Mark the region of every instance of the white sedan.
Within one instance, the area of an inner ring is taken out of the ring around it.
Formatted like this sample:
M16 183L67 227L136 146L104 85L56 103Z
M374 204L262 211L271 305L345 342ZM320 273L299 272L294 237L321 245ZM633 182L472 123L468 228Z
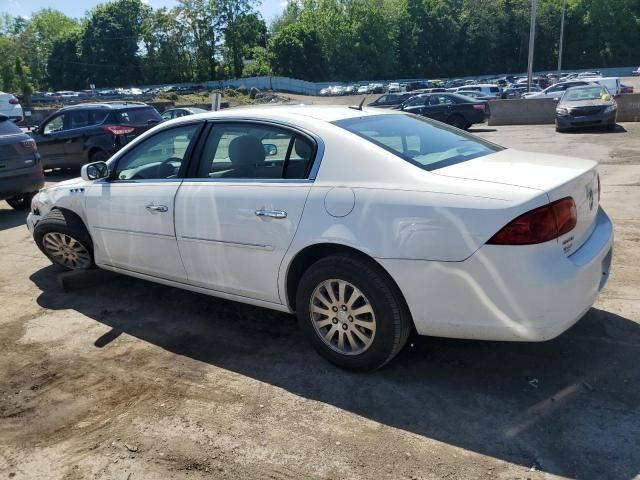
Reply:
M163 123L131 142L108 161L83 166L81 178L60 183L37 194L27 221L38 247L55 263L70 269L101 268L168 285L282 311L296 313L312 344L325 358L347 369L366 370L386 365L402 348L413 328L421 335L505 341L543 341L557 336L579 320L591 306L608 278L613 244L612 223L599 205L599 181L596 162L506 149L440 123L401 112L337 107L284 106L243 109L193 115Z

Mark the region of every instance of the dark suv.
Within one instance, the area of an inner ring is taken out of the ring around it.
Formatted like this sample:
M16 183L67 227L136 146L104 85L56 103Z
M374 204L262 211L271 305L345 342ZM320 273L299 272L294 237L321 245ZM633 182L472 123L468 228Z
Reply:
M123 146L143 132L161 122L162 118L153 107L140 102L108 102L79 104L62 108L47 118L44 122L30 133L37 142L44 168L78 168L87 163L106 160Z
M0 115L0 200L5 199L13 209L25 209L29 208L33 194L43 187L45 183L42 166L35 141L27 135L17 126L4 115Z

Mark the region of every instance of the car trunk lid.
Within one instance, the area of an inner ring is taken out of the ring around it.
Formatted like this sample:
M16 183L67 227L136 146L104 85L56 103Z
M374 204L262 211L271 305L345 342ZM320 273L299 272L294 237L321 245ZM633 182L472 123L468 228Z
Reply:
M16 134L14 135L0 135L0 176L13 175L19 170L31 167L36 163L35 150L33 147L27 147L23 146L23 142L33 142L30 138L23 134Z
M548 195L550 203L565 197L572 197L576 203L577 215L577 223L575 228L558 239L565 254L569 255L579 248L593 232L599 203L597 162L593 161L546 154L536 154L509 149L505 149L499 152L435 170L431 173L447 176L522 187L543 191Z

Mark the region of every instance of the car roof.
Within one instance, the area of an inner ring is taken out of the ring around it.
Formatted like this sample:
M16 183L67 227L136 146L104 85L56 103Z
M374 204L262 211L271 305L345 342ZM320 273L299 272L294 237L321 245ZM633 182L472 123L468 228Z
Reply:
M95 109L116 110L126 108L137 108L148 107L150 106L142 102L128 102L124 101L122 102L82 103L66 106L61 108L60 111L78 110L88 108Z
M192 121L196 119L236 118L279 121L289 122L298 118L313 119L326 122L332 122L345 119L378 115L398 114L398 112L374 108L363 107L361 109L335 105L282 105L278 106L256 106L227 109L215 112L200 113L170 121L173 124Z

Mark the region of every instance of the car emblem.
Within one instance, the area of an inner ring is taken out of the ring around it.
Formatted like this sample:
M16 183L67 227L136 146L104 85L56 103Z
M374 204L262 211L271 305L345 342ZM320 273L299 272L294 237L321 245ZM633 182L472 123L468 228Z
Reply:
M589 202L589 206L590 210L593 210L594 204L594 194L593 189L590 185L586 185L586 195Z

